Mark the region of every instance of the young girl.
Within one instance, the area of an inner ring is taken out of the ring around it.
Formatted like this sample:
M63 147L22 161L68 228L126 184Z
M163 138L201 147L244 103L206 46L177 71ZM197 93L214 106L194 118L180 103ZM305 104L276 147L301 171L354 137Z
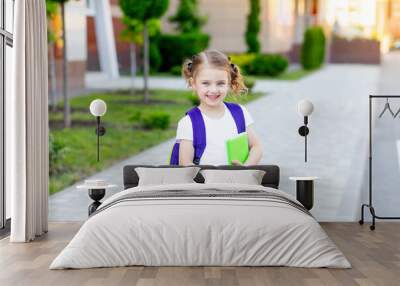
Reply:
M243 165L254 165L259 163L262 155L262 146L253 128L253 120L245 107L240 105L224 103L224 100L230 88L235 95L248 91L243 82L243 78L238 67L230 61L228 57L222 53L216 50L209 50L200 53L185 61L183 65L183 74L188 84L198 96L200 101L197 112L201 122L205 121L202 125L205 130L204 147L199 153L193 145L199 146L198 130L193 135L193 115L187 115L180 120L178 124L176 138L179 145L179 165L191 165L195 164L208 165L224 165L228 164L226 145L227 140L238 135L239 127L236 113L240 113L242 119L244 115L244 124L242 130L247 132L249 142L249 157ZM232 164L241 165L240 161L233 161Z

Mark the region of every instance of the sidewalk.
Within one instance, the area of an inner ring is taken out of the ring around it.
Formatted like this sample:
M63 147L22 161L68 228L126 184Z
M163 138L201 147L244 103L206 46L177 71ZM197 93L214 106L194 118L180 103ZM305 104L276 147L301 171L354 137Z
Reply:
M255 120L255 128L263 143L264 153L261 164L278 164L281 169L281 179L280 188L294 195L295 184L287 177L305 175L316 176L320 178L315 185L315 200L312 212L319 221L351 221L356 220L359 210L360 197L364 175L368 129L368 95L377 91L380 68L376 66L356 65L331 65L301 80L291 82L279 81L257 81L256 90L269 93L269 95L248 104L247 108ZM87 206L91 203L86 191L79 191L73 186L50 197L49 202L49 220L85 220L87 216ZM172 139L124 161L92 177L95 178L104 178L121 187L109 192L110 195L122 189L122 167L127 164L165 164L171 147L173 143ZM310 134L308 142L309 154L309 162L304 164L304 139L298 135L297 130L302 124L302 117L297 113L296 106L298 101L307 98L314 103L315 109L309 120ZM172 79L154 79L150 84L154 87L177 87L184 85L183 81Z

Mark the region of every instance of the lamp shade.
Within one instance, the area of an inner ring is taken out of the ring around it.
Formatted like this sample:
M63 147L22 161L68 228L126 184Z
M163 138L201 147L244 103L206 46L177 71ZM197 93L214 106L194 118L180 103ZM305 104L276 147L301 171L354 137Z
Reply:
M106 103L102 100L100 99L96 99L92 101L90 105L90 111L92 115L97 116L102 116L106 113L107 107Z
M303 116L308 116L312 113L314 108L313 104L309 101L307 100L302 100L297 104L298 113Z

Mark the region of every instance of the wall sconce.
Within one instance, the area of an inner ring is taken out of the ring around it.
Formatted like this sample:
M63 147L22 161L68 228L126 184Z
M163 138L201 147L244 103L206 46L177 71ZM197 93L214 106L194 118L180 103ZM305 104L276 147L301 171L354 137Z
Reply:
M307 100L303 100L298 103L297 107L298 113L304 117L304 125L299 128L298 131L301 136L305 137L305 162L307 162L307 136L309 133L309 128L307 127L308 123L308 117L313 111L314 107L312 103Z
M104 126L100 125L100 117L104 115L105 114L107 110L107 106L105 102L103 100L99 99L94 99L90 104L90 111L92 115L96 117L97 122L97 126L95 132L97 136L97 160L99 163L99 137L104 135L106 131Z

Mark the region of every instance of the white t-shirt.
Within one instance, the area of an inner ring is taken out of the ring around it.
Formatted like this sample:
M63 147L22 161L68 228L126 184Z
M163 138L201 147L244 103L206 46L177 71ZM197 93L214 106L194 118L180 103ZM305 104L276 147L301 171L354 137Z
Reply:
M215 119L209 117L202 112L202 115L204 120L206 132L206 147L200 160L200 164L219 165L223 165L228 164L226 145L226 140L231 138L237 136L237 128L233 116L224 103L225 110L224 115L220 118ZM193 141L193 132L191 120L188 114L179 121L177 129L177 134L176 138L178 141L184 139ZM241 105L244 115L246 128L254 122L246 108Z

